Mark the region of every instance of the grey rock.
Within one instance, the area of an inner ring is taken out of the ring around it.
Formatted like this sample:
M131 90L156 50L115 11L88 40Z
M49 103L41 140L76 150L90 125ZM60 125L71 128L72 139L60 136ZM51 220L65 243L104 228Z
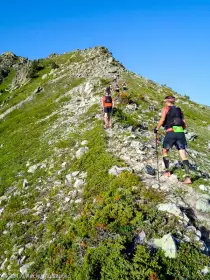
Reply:
M206 192L210 192L210 187L209 186L201 185L200 184L199 189Z
M17 259L17 255L16 257L14 254L10 257L10 261L13 261Z
M146 235L144 231L142 231L137 235L135 243L136 242L138 244L142 245L143 244L146 237Z
M65 197L65 202L69 202L70 200L70 198L69 197Z
M130 171L130 169L126 167L122 167L114 166L107 172L111 175L118 176L119 174L127 170L128 171Z
M84 180L80 179L76 179L75 183L74 184L74 188L76 188L77 189L82 187L83 185L84 187L84 182L85 184Z
M6 195L4 195L0 197L0 204L2 201L6 201L8 199Z
M24 179L23 184L23 188L24 188L28 186L28 182L27 179Z
M68 194L71 198L75 198L77 195L78 191L77 190L73 190L68 193Z
M28 270L34 263L35 262L31 262L26 264L21 267L20 268L20 273L23 275L27 275L28 271Z
M1 209L0 207L0 216L2 214L5 208L6 207L2 207Z
M81 179L85 179L87 176L87 172L81 172L79 175L80 180Z
M81 142L81 145L84 146L88 144L88 142L89 141L85 140Z
M18 255L21 255L24 250L24 248L22 246L18 251Z
M44 74L43 76L42 74L42 78L43 80L47 78L48 76L48 74Z
M0 275L1 277L1 279L7 279L8 280L9 279L7 273L5 272ZM9 277L10 277L10 276L9 275Z
M187 140L191 142L195 140L198 136L196 133L193 132L189 132L185 134Z
M82 203L82 199L80 198L76 200L75 199L75 204L79 204Z
M37 169L39 166L39 164L35 164L35 165L29 167L28 172L29 173L34 173Z
M8 259L6 258L1 265L0 269L3 270L4 270L5 266L6 262L7 264Z
M81 147L76 153L76 158L78 159L82 157L83 155L89 151L89 148L85 146L86 147Z
M70 186L72 182L72 175L71 174L67 174L65 180L65 184L66 186Z
M62 182L57 180L55 181L54 182L54 186L58 186L57 187L62 185Z
M131 126L130 126L126 129L131 133L133 131L133 127Z
M11 275L6 279L8 280L13 279L17 279L18 277L18 275L17 274L13 274Z
M154 189L158 189L159 187L159 185L157 184L153 184L152 187Z
M161 239L154 239L154 243L156 247L160 248L165 252L165 256L171 258L176 258L177 254L177 249L175 241L172 235L170 234L166 234L168 235L164 235Z
M210 268L206 266L201 270L201 272L204 276L205 275L209 273L210 272Z
M62 170L66 170L68 165L67 162L63 162L61 166Z
M81 172L79 171L76 171L72 172L72 174L73 177L79 176L77 175Z
M210 211L210 197L207 195L202 195L196 202L196 208L197 210L202 212L209 213Z
M165 211L178 217L181 219L185 219L183 220L188 223L189 222L189 218L183 213L181 211L175 204L171 203L164 203L166 204L161 204L157 205L157 209L160 211Z

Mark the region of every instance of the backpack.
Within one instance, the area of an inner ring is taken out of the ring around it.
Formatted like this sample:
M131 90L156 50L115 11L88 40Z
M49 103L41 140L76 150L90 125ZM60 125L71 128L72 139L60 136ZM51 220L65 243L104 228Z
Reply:
M183 115L183 114L180 108L175 106L170 106L169 109L168 113L167 113L165 121L163 125L163 126L165 129L172 128L174 126L184 126Z
M109 95L105 95L104 102L104 107L112 107L112 97Z

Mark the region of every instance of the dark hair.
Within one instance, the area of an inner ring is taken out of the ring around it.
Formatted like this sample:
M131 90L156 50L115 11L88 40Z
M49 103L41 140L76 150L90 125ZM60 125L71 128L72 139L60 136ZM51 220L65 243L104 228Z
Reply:
M111 91L110 86L108 87L106 87L105 93L109 95L111 95Z
M166 96L165 99L165 100L169 100L174 99L175 101L175 97L171 95L170 96Z

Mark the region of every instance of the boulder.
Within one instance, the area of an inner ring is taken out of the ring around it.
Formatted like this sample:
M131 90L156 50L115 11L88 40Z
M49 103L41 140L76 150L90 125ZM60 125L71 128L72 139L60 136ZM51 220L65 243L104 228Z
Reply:
M72 171L72 176L75 177L79 175L80 171L74 171L73 173Z
M20 268L20 273L23 275L27 275L28 271L28 270L31 266L31 264L32 266L34 262L29 262L31 263L28 263L24 265L21 267Z
M204 276L205 275L209 273L210 272L210 268L206 266L201 270L201 272Z
M66 186L70 186L72 182L72 175L71 174L67 174L65 180L65 184Z
M199 211L206 213L210 213L210 199L209 195L202 195L196 202L196 209Z
M78 159L82 157L83 155L89 151L89 148L85 146L86 147L81 147L76 153L76 158Z
M210 192L210 186L201 185L200 184L199 189L206 192Z
M154 239L154 245L159 248L160 248L165 252L165 256L171 258L176 258L177 252L177 247L174 238L171 234L166 234L168 235L164 235L161 239Z
M157 209L160 211L164 211L174 215L180 218L180 219L184 219L188 224L189 220L188 217L183 213L181 211L175 204L171 203L164 203L166 204L161 204L157 205Z
M125 167L122 167L114 166L107 172L111 175L118 176L119 174L127 170L128 171L130 171L129 168Z
M198 136L196 133L192 132L187 132L185 135L187 140L191 142L195 140Z
M84 180L80 179L76 179L76 180L74 184L74 188L79 189L77 188L81 188L84 184L85 183Z
M65 202L69 202L70 200L70 198L69 197L65 197Z
M85 140L81 142L81 145L84 146L88 144L88 142L89 141Z
M35 164L37 165L30 166L28 170L28 173L34 173L36 171L39 166L39 164Z

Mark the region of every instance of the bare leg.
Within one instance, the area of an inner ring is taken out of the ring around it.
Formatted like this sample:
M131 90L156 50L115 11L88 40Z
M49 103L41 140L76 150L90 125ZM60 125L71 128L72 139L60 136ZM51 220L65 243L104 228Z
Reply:
M168 150L164 148L162 150L163 161L165 166L165 170L164 175L165 176L169 177L171 175L169 169L169 165Z
M108 114L108 126L110 129L112 124L111 121L111 116L112 115Z
M109 126L108 115L106 112L104 115L104 120L106 128L110 127Z
M190 178L189 171L189 162L187 158L186 151L187 150L181 149L183 150L179 150L180 157L183 163L186 175L186 179L185 179L184 183L189 184L191 184L192 183Z

